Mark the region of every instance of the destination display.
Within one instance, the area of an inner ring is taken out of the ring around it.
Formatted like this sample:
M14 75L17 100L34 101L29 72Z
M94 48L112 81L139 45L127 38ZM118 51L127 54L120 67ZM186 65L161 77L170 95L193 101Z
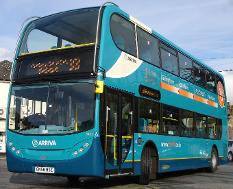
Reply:
M160 100L161 96L160 92L157 90L141 85L139 87L139 92L141 96L149 97L152 98L156 100Z
M31 55L30 54L20 57L17 63L18 74L17 79L26 78L37 77L49 75L56 75L74 73L88 73L92 72L93 68L94 50L89 48L88 50L87 48L81 49L77 48L77 49L73 48L75 49L66 49L57 51L45 52L40 53Z

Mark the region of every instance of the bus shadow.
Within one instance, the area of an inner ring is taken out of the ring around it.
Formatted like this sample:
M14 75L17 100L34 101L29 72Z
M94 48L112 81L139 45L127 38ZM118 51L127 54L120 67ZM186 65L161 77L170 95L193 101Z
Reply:
M60 188L108 188L116 186L120 187L121 186L129 185L132 187L137 187L137 181L136 177L116 177L109 179L93 178L81 177L79 181L72 183L68 182L68 180L64 177L54 176L48 175L26 174L22 173L24 174L13 174L10 178L10 183L19 184L26 186L26 185L35 186L36 186L36 188L47 186L49 188L55 188L53 187ZM198 169L194 170L189 170L173 172L159 174L157 180L151 182L152 185L159 187L166 187L179 184L184 184L185 181L182 179L174 179L174 178L183 176L187 176L189 175L207 173L205 169ZM192 183L188 183L186 184L190 184Z
M192 175L196 173L207 173L207 170L204 168L199 168L201 169L196 169L184 170L172 172L164 173L158 175L158 179L163 179L175 177Z
M9 182L13 184L22 185L23 188L27 188L27 186L31 188L32 186L38 188L47 186L49 188L97 188L101 188L105 187L105 188L123 185L136 184L136 179L133 177L117 177L109 179L82 177L76 182L72 182L72 183L67 180L66 177L55 176L47 175L40 175L21 173L23 174L14 174L10 177Z

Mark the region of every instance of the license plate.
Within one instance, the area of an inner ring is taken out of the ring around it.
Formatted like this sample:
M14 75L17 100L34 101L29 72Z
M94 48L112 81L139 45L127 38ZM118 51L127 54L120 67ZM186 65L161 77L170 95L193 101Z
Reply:
M36 166L35 169L35 173L41 173L54 174L55 172L55 168L53 167L40 167Z

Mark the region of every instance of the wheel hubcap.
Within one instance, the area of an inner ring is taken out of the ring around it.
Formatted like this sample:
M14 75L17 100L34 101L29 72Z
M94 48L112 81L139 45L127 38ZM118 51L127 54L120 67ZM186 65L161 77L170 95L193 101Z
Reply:
M232 154L229 153L228 156L228 158L231 162L232 160Z
M217 159L215 153L212 157L212 166L215 168L217 165Z

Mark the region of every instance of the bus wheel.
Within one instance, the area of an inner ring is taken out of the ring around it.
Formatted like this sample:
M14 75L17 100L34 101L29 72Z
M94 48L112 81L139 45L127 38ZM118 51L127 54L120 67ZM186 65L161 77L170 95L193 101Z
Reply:
M77 176L67 176L67 180L70 181L68 182L72 184L80 182L79 181L79 177Z
M148 185L150 180L155 179L156 179L157 171L157 158L156 153L154 149L155 148L145 147L142 154L141 167L141 174L138 179L139 184L144 185Z
M215 172L217 170L218 162L218 154L215 148L213 148L211 154L211 160L210 164L211 162L209 169L207 169L211 172Z
M233 155L231 151L229 152L228 153L228 159L229 161L233 161Z

